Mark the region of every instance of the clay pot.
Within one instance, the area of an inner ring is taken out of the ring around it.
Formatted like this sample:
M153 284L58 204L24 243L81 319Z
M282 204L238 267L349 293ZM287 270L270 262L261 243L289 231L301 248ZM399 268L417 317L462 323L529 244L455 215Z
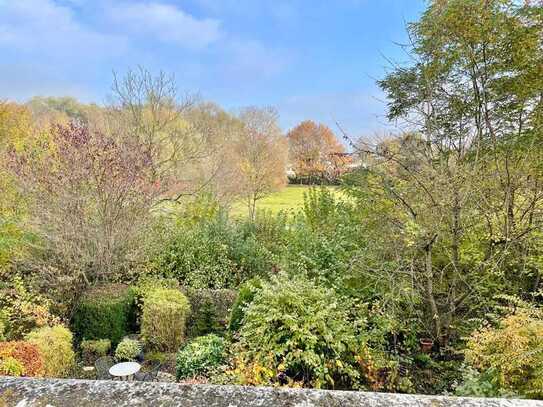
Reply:
M432 349L434 342L432 339L428 338L421 338L420 341L421 351L425 353L430 353Z

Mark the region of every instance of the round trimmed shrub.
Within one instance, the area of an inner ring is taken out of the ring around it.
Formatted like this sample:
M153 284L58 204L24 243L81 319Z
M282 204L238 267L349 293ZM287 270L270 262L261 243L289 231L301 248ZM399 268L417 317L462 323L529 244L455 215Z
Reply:
M224 360L225 340L217 335L212 334L196 338L183 347L178 353L176 361L176 374L177 380L203 375L209 372L209 370L220 365Z
M146 345L153 350L169 352L175 352L185 339L185 328L186 322L190 309L189 301L183 293L175 289L159 288L153 290L144 297L141 327L141 334Z
M131 361L135 360L142 351L142 345L139 340L124 338L118 345L115 351L115 360L119 362L124 361Z
M73 335L67 328L61 325L57 325L53 327L43 327L36 330L27 335L27 341L37 346L41 353L44 359L44 376L49 377L66 377L72 369L75 363L75 354L73 348Z
M39 349L36 345L23 341L13 341L11 342L0 342L0 365L4 371L0 371L0 374L16 373L18 375L36 377L42 376L44 371L44 359Z
M349 323L347 312L341 305L337 294L331 289L320 287L305 279L281 275L264 284L248 307L239 332L240 344L238 371L242 384L289 384L320 388L349 388L361 377L354 358L358 346L353 326Z
M124 285L118 284L98 287L90 291L85 294L77 307L72 320L72 328L79 340L90 339L109 339L113 345L117 344L122 338L128 334L131 328L135 323L134 296L132 290Z

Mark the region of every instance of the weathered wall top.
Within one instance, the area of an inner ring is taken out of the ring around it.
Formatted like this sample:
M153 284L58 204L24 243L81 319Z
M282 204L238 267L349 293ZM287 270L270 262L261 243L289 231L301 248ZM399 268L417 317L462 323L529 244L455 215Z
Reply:
M47 407L73 406L86 407L162 406L207 407L288 406L297 407L328 406L332 407L365 406L377 407L386 406L454 407L527 406L543 406L543 402L535 401L499 399L486 399L427 396L341 391L327 391L300 389L287 389L228 386L196 385L180 385L172 383L154 383L107 381L36 379L0 377L0 407L28 407L32 406Z

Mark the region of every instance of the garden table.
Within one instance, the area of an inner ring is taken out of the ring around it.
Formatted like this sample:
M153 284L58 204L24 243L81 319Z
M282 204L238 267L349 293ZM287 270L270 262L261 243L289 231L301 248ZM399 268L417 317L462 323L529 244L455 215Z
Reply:
M119 363L112 366L109 370L110 375L114 377L118 377L120 380L124 380L128 381L132 380L133 375L138 372L141 368L140 364L136 362L122 362L124 363Z

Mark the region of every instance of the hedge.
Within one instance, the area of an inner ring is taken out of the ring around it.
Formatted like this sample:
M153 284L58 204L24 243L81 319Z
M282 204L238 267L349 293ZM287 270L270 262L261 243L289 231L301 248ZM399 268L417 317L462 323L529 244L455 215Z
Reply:
M144 342L150 349L158 351L175 352L185 340L185 326L188 315L190 311L190 306L189 302L183 293L177 289L157 288L146 295L143 300L143 309L141 325L141 332Z
M126 335L132 330L135 325L135 316L134 295L132 290L127 286L119 284L114 284L95 288L89 291L84 295L76 309L72 321L72 329L78 340L101 339L109 339L114 347Z

